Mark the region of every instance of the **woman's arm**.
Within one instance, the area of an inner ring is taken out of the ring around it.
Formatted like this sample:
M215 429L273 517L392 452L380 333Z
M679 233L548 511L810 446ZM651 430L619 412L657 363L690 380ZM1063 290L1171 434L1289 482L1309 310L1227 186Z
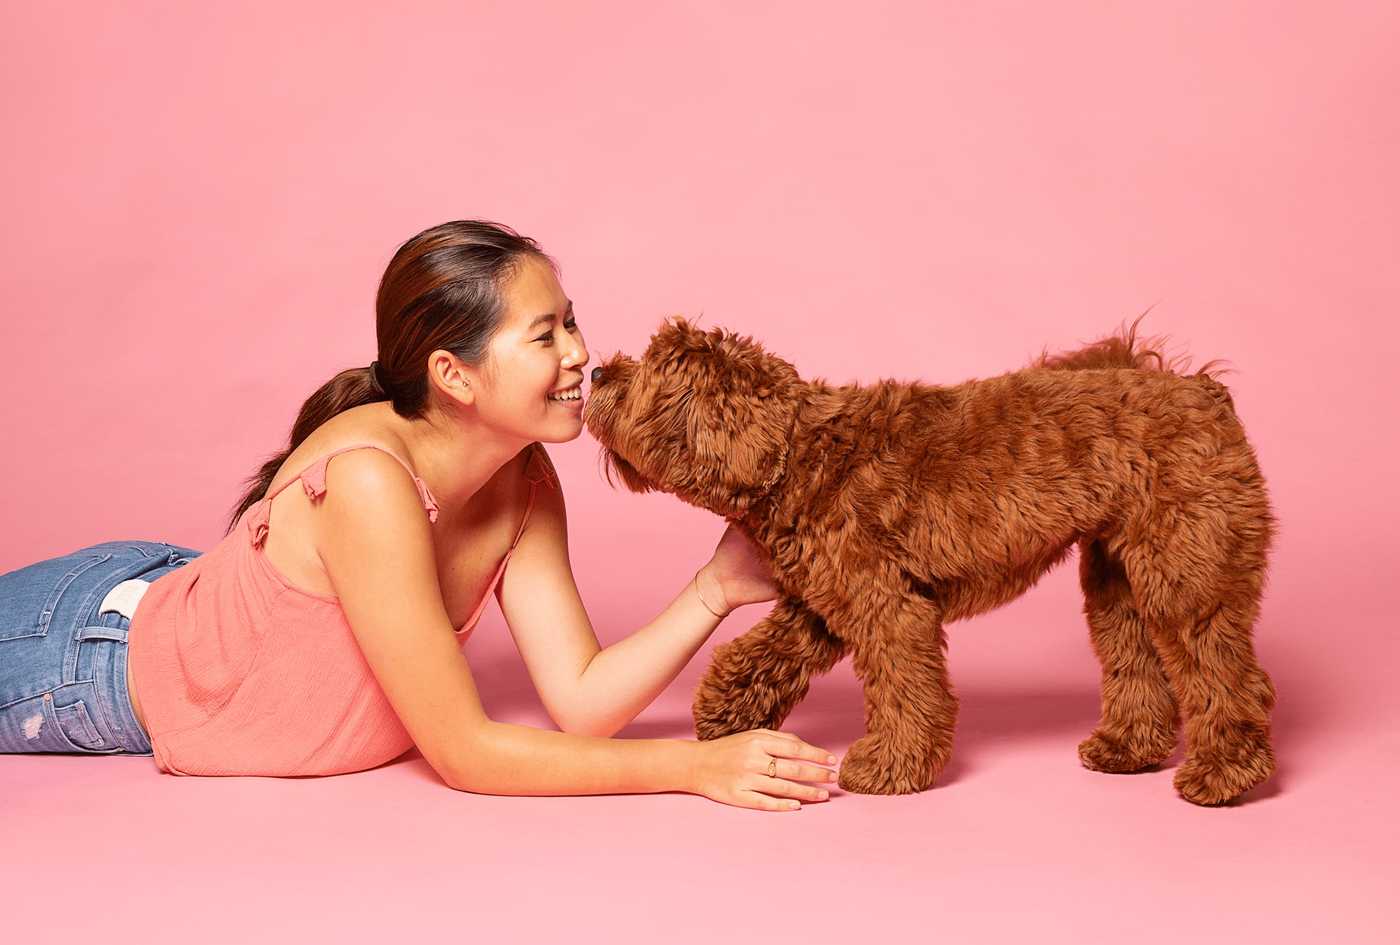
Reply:
M471 757L448 784L457 789L478 793L512 795L562 795L694 791L697 743L668 739L617 739L573 734L492 721L474 732L466 745Z
M690 581L656 618L629 636L596 653L579 678L576 698L585 708L580 731L609 736L626 726L673 681L723 619L708 610L697 594L695 581Z
M358 451L339 455L327 466L328 491L316 514L317 548L357 641L378 683L427 761L449 785L461 789L514 794L563 794L689 790L694 743L658 739L618 742L494 722L486 716L442 599L430 530L415 487L397 461L379 451Z
M679 673L721 621L706 605L724 614L730 607L708 567L685 585L657 617L631 635L602 649L579 595L568 558L566 513L562 490L547 484L539 486L532 514L496 591L508 626L547 711L564 732L610 736L633 720ZM703 601L696 582L705 587Z
M793 809L796 800L821 800L826 794L800 781L826 781L832 775L819 765L830 761L825 752L786 733L746 732L706 742L655 739L618 741L494 722L486 716L441 597L431 533L414 484L396 460L377 450L339 454L327 470L329 491L315 513L315 543L359 647L393 709L426 760L450 787L483 793L564 795L682 790L739 806L769 810Z

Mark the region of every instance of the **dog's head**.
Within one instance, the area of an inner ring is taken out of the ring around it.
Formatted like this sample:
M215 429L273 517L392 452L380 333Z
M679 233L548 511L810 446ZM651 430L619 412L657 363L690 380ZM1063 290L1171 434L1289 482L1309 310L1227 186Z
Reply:
M724 516L743 514L757 497L767 494L784 472L788 441L793 429L802 382L792 364L764 351L754 340L715 328L704 332L678 316L663 323L639 361L617 353L597 368L583 416L589 431L602 444L610 480L614 471L633 492L662 491Z

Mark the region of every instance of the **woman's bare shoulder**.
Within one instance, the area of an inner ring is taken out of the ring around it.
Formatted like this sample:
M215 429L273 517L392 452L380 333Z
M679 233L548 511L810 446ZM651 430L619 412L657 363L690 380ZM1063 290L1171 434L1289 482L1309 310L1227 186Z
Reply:
M370 444L391 452L408 462L407 445L392 423L385 418L382 410L374 409L385 405L376 403L355 407L338 414L325 422L299 443L282 464L270 488L275 489L288 479L299 474L322 457L351 445Z

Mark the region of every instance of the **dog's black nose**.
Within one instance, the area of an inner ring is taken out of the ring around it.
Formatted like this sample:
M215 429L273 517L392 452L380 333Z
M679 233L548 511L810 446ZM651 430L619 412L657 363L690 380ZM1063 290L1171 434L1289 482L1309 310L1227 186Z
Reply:
M603 368L599 366L593 369L590 376L592 383L596 384L601 381L603 374Z

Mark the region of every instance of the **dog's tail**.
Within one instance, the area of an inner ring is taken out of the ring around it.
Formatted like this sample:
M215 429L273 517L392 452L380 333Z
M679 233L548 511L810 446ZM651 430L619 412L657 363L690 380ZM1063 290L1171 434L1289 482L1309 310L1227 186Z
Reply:
M1137 338L1137 326L1149 311L1150 307L1128 326L1079 350L1062 352L1052 355L1046 349L1032 362L1031 367L1058 369L1128 368L1147 371L1159 371L1195 378L1215 394L1223 397L1233 411L1233 402L1227 388L1216 379L1217 374L1232 372L1232 368L1216 367L1222 359L1214 359L1192 373L1187 374L1190 358L1184 354L1169 358L1165 353L1166 337L1159 336L1143 339Z

